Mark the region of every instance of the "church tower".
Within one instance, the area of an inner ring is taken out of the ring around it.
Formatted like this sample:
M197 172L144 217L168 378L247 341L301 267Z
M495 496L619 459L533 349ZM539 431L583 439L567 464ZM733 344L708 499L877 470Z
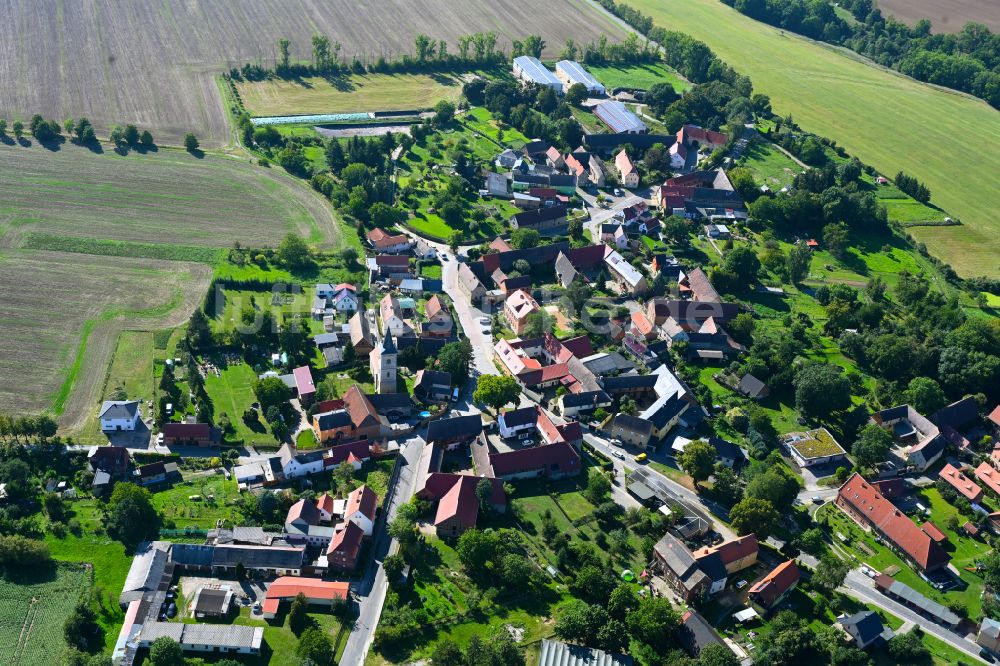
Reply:
M387 334L371 353L371 372L374 379L375 392L379 394L395 393L397 385L397 350L392 340L392 336Z

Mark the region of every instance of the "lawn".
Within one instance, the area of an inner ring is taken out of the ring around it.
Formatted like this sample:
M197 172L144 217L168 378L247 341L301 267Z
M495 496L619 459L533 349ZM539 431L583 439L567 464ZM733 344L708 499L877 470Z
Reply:
M276 79L254 82L243 81L236 84L246 109L253 116L265 116L410 110L430 109L440 100L456 101L461 94L462 82L460 76L445 74L387 74L369 73L361 75L354 74L334 79L322 77L307 77L292 80Z
M740 161L740 165L749 169L754 173L756 182L761 185L766 185L773 191L777 191L784 187L791 185L796 175L801 172L802 168L775 145L767 141L759 140L750 143Z
M264 627L264 647L260 657L243 656L240 660L242 664L257 666L293 664L299 661L295 651L299 641L288 624L288 603L282 605L276 622L253 619L248 608L240 608L240 615L234 619L233 624ZM330 636L334 643L338 654L342 651L346 642L346 629L338 618L316 606L310 606L310 610L307 614L311 624L321 629Z
M432 263L430 264L426 264L421 267L420 274L422 277L441 280L442 276L442 267L440 264Z
M119 336L118 342L110 369L105 391L105 398L115 391L121 389L132 399L151 400L154 394L153 379L153 333L149 331L123 331Z
M637 64L635 65L605 65L601 66L587 65L587 70L609 90L621 87L629 88L648 89L657 83L670 83L677 92L681 93L691 88L691 84L669 67L663 64Z
M31 571L9 572L0 581L0 664L24 666L46 666L58 662L66 648L63 625L79 599L87 593L90 583L86 570L79 564L63 564L59 565L34 567Z
M1000 235L995 212L1000 205L1000 188L994 187L994 176L1000 169L1000 113L978 99L926 85L871 64L845 50L822 45L750 19L717 0L632 0L629 4L652 16L658 26L687 33L707 43L722 59L753 79L754 91L769 95L776 114L791 114L804 129L828 136L860 159L888 175L903 170L928 184L934 203L965 224L960 227L914 227L910 232L963 275L1000 275ZM955 179L956 168L963 176Z
M256 400L253 390L253 384L257 379L257 375L250 366L244 363L220 367L220 376L209 374L205 381L205 388L214 405L218 419L223 413L228 415L236 431L234 441L250 445L277 445L269 431L267 425L257 412L252 413L255 419L249 424L244 421L243 415Z
M215 475L199 472L185 474L185 480L177 483L167 489L152 492L153 505L166 521L171 521L174 525L173 529L191 528L201 530L214 529L220 519L230 526L236 518L234 504L240 493L234 480L226 480L220 473ZM195 495L200 495L201 499L196 501L188 498Z

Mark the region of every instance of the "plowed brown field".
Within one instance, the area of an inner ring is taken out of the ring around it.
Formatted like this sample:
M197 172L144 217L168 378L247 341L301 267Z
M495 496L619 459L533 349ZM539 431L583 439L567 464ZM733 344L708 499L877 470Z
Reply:
M392 56L411 51L416 33L446 39L454 53L458 36L492 29L499 34L498 46L509 49L510 39L538 33L548 42L547 54L556 55L568 37L582 44L606 33L612 39L623 37L623 30L582 0L548 0L539 3L508 0L294 0L136 2L132 0L8 0L0 5L0 116L29 118L34 112L59 119L87 116L101 131L113 124L135 123L152 129L157 140L177 144L187 131L194 131L206 146L222 145L227 139L225 114L213 76L229 66L254 60L273 65L277 38L291 39L293 58L310 58L310 36L319 32L342 44L344 56Z

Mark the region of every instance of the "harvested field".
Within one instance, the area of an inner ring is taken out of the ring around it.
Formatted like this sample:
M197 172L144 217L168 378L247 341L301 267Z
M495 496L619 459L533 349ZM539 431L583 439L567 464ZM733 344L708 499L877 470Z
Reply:
M412 52L414 35L421 33L448 41L452 52L457 51L457 36L494 29L499 35L498 46L509 50L510 40L537 32L547 41L547 55L555 57L568 37L582 44L606 34L613 39L624 37L624 30L589 5L575 0L550 0L541 4L510 0L370 0L326 2L311 0L260 0L253 2L184 2L173 0L159 3L100 0L64 3L53 0L12 0L6 4L0 24L0 115L27 117L36 112L59 120L86 115L101 131L114 124L134 123L151 128L157 140L178 145L185 132L194 131L206 146L219 146L229 141L224 110L214 76L230 66L256 61L271 66L276 58L276 40L290 38L293 59L309 59L311 35L321 33L342 44L342 56L372 58Z
M458 76L415 74L368 74L354 75L333 81L320 77L311 77L294 80L272 80L256 82L241 82L237 86L246 109L253 116L367 112L385 110L407 110L432 108L440 99L456 101L461 93L462 81Z
M803 128L830 137L859 158L892 178L900 169L926 183L932 193L932 202L963 222L964 226L942 227L913 227L910 232L937 256L951 264L959 274L1000 276L1000 219L996 214L1000 201L995 175L1000 171L1000 113L982 101L963 94L938 89L874 65L845 50L820 44L750 19L717 0L630 0L629 4L652 16L658 25L689 34L707 43L722 59L753 79L756 91L770 95L776 114L791 114Z
M60 416L60 425L69 430L78 427L95 406L121 328L169 328L183 323L202 299L211 276L211 268L200 264L29 250L4 250L0 257L0 312L5 313L0 323L0 413L37 412L49 410Z
M77 602L89 586L89 580L85 570L78 563L46 567L39 567L40 571L10 575L0 580L0 664L23 666L46 666L58 662L66 648L63 626Z
M932 32L937 33L959 32L966 23L971 21L985 24L994 32L1000 31L1000 5L994 0L878 0L877 4L883 14L893 16L912 26L919 20L926 18L932 22Z
M157 258L204 260L193 254L152 255L150 249L127 245L119 251L103 251L82 240L79 247L72 247L72 239L109 239L127 243L152 243L187 246L229 247L237 240L245 246L274 246L288 231L295 231L317 243L336 245L340 229L327 202L301 182L276 169L253 167L243 160L207 155L200 160L184 152L169 150L123 156L109 152L101 154L68 143L53 152L37 146L27 147L0 145L0 238L6 246L19 243L23 234L44 234L27 238L27 245L41 249L127 255Z

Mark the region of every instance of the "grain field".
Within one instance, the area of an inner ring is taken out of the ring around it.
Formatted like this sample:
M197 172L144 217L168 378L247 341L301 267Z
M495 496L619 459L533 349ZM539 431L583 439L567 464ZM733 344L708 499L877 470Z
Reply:
M920 19L930 19L933 33L959 32L967 22L977 22L985 24L994 32L1000 31L1000 3L995 0L878 0L877 5L886 16L891 15L912 26Z
M547 55L555 55L567 37L583 43L605 34L616 40L624 31L583 0L549 0L540 3L505 0L264 0L244 2L166 0L162 2L136 2L129 0L6 0L0 4L0 116L28 118L35 112L59 119L86 116L102 131L114 123L132 123L151 128L159 140L177 144L185 132L194 131L208 147L224 144L228 139L225 114L214 77L225 67L251 61L273 64L277 38L291 39L293 58L308 59L312 34L321 33L342 44L344 56L392 56L412 50L413 37L420 33L447 40L454 52L458 35L494 29L500 37L498 45L509 48L510 39L540 33L548 44Z

